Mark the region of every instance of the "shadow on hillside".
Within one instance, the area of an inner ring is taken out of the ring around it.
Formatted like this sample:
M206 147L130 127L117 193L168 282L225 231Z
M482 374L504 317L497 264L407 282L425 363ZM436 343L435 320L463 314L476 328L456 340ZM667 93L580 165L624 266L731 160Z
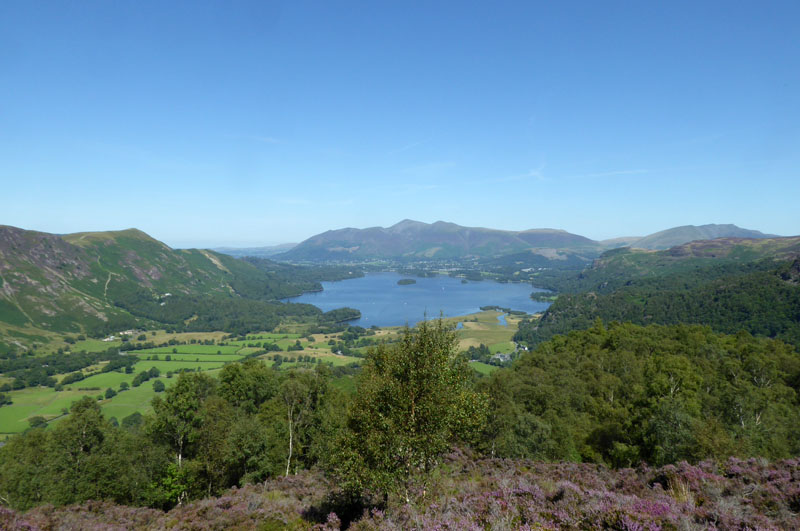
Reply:
M366 499L362 497L355 498L340 491L336 491L328 494L321 503L313 505L303 512L302 517L307 521L318 524L326 524L324 529L348 529L351 523L365 515L369 515L374 510L385 510L385 503L377 503L373 500Z

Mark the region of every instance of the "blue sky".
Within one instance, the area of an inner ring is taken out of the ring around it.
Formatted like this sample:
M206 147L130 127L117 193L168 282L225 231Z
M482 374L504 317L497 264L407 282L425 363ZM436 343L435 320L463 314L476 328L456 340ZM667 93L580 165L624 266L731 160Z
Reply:
M544 227L560 228L596 239L645 234L683 224L728 223L784 235L800 234L800 2L569 2L285 2L5 1L0 4L0 223L57 233L137 227L173 246L259 245L300 240L330 228L388 226L406 218L517 230Z

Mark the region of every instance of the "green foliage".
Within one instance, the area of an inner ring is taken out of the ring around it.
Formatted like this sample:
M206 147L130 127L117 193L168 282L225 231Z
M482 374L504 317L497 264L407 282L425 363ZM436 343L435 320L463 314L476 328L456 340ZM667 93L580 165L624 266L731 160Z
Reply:
M422 322L413 330L406 328L400 341L390 346L383 344L371 350L359 381L357 393L348 420L348 426L335 467L344 487L354 493L365 491L401 494L408 500L415 484L424 484L444 453L456 442L472 443L485 420L485 397L474 392L470 386L471 372L464 357L456 353L456 335L440 318L434 322Z
M665 327L613 323L607 328L596 322L589 330L556 337L521 358L510 370L497 371L486 385L493 402L486 438L487 450L506 457L602 462L616 466L633 466L641 460L658 465L680 461L739 456L789 457L800 451L800 400L800 359L793 348L779 341L755 338L743 331L735 336L714 334L708 327L678 325Z
M47 426L47 422L45 418L41 416L35 416L28 419L30 428L43 428Z
M272 398L277 393L278 381L276 372L266 367L264 363L253 360L248 360L243 363L236 363L225 365L218 376L219 384L219 394L233 406L241 409L250 414L255 414L263 403Z
M142 414L138 412L135 412L130 415L122 419L121 427L128 429L135 429L139 427L143 424L143 418Z
M15 378L15 388L19 389L41 385L51 387L56 385L55 375L69 373L61 381L62 386L82 380L85 376L80 370L103 361L109 361L104 369L109 371L133 364L137 360L124 356L119 356L118 349L109 349L105 351L92 353L79 352L66 355L59 353L43 356L36 356L17 357L0 360L0 372L6 376Z
M560 277L552 286L564 291L538 321L522 321L515 339L532 345L568 331L588 328L594 320L633 322L637 324L705 324L720 332L733 333L743 329L755 335L782 339L800 346L800 287L796 279L800 261L777 263L771 260L743 263L719 263L702 259L685 259L670 262L662 253L617 253L607 263L574 276ZM617 255L628 259L618 262Z
M208 376L201 373L192 373L182 372L174 385L167 390L164 397L156 396L152 402L154 416L148 430L156 440L166 443L174 453L178 466L182 466L183 457L193 455L193 444L198 435L202 425L201 406L203 402L214 390L216 382Z
M34 429L12 438L0 450L0 497L6 504L19 509L25 509L45 503L60 505L103 499L132 504L152 504L151 491L147 488L166 466L163 452L146 440L112 426L110 422L104 419L95 400L86 397L73 405L69 416L49 430Z
M142 371L136 375L133 380L131 385L134 387L137 387L150 379L150 371Z
M2 282L12 282L6 291L16 294L13 298L0 294L0 321L20 328L31 325L51 331L88 334L97 337L132 328L168 328L180 331L205 331L220 330L236 333L273 329L283 318L290 317L328 323L338 321L310 305L281 303L277 300L322 288L318 281L359 276L360 272L346 271L342 268L301 267L256 260L252 263L204 250L173 250L137 230L59 236L22 230L11 227L0 227L0 231L13 252L5 252L4 259L11 269L22 273ZM46 300L37 297L42 285L49 291ZM54 268L60 269L58 276L47 273ZM0 353L9 349L4 341L0 347Z

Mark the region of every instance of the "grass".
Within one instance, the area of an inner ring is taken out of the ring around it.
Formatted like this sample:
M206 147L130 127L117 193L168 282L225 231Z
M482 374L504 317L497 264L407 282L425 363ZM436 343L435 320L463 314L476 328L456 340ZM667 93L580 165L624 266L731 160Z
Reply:
M153 354L136 353L135 355L144 361L164 361L165 356L169 355L172 361L197 361L201 362L230 361L236 361L242 358L242 355L238 354L164 354L158 354L160 360L148 360Z
M177 345L173 346L149 348L135 351L138 354L171 354L175 353L180 354L211 354L216 355L218 352L222 354L236 354L241 348L241 346L235 345L222 346L218 345L193 345Z
M121 340L117 340L105 342L100 339L89 339L77 341L73 345L69 345L72 352L79 352L83 350L87 352L102 352L108 350L109 348L121 346L122 342Z
M69 384L65 387L68 389L73 389L89 387L100 387L104 392L107 388L111 387L116 389L122 381L126 381L131 382L135 374L126 374L115 372L110 372L92 375L83 380Z
M496 366L477 361L473 361L468 365L472 368L479 373L484 375L488 375L494 372L500 368Z
M297 339L280 339L282 340L275 341L275 344L279 346L281 349L285 351L291 345L297 344L296 343ZM301 341L301 344L307 344L307 342L305 341Z
M222 332L203 332L169 333L163 330L140 332L146 336L146 342L151 342L156 344L167 343L171 340L190 343L194 339L198 344L208 340L221 341L225 334ZM78 352L82 350L89 352L101 352L113 347L118 347L122 345L122 341L119 338L112 341L103 341L102 339L88 338L84 340L77 341L71 345L63 341L63 337L58 337L50 346L53 352L59 347L68 348L74 352ZM132 341L136 342L136 338L141 334L137 333L132 336L128 336ZM66 336L76 336L76 334L66 334ZM116 338L119 335L114 334Z
M150 402L155 394L151 386L155 379L160 379L168 388L178 377L166 378L166 372L171 371L175 373L182 369L194 370L199 367L205 374L216 375L225 362L189 362L181 361L169 362L144 360L134 365L134 372L130 374L114 372L96 374L69 385L59 392L47 387L28 388L8 393L14 404L0 408L0 439L12 434L21 432L29 427L28 418L35 416L43 416L49 420L60 416L63 409L69 409L72 403L84 396L96 396L104 393L110 387L119 393L111 399L101 401L101 406L107 418L113 416L120 420L136 411L145 413L151 410ZM137 373L147 370L155 365L162 374L158 377L126 391L119 392L119 386L124 381L130 384ZM96 386L98 390L79 390Z
M263 351L265 349L254 347L245 347L237 351L237 355L241 358L241 357L249 355L259 351Z
M506 315L507 325L503 325L498 319L502 312L495 311L486 311L463 317L446 319L452 323L462 322L462 328L457 331L460 350L466 350L471 346L477 347L481 344L487 345L493 353L502 352L512 352L515 347L512 338L517 329L520 319L514 316Z
M64 408L69 409L72 403L85 395L96 396L100 392L90 391L78 391L76 385L72 391L66 391L56 392L51 388L38 387L25 389L9 393L13 401L13 405L0 408L0 436L6 436L10 434L22 432L29 427L28 418L35 416L41 416L50 419L61 415Z
M334 355L327 344L328 339L338 339L340 334L315 335L316 342L308 342L299 334L281 334L261 333L242 341L229 341L227 346L195 344L160 347L129 353L141 359L135 365L133 374L115 372L95 374L72 384L59 393L50 388L35 388L9 392L13 405L0 408L0 436L21 432L28 428L28 418L39 415L49 419L60 416L62 411L84 395L97 396L110 387L117 391L123 381L131 383L135 375L156 366L161 373L160 379L168 388L178 377L166 378L166 372L176 373L182 369L193 370L198 368L206 374L215 375L226 362L235 361L260 349L245 346L256 341L276 342L285 352L271 352L262 357L267 364L272 364L269 358L275 354L296 358L309 355L336 366L363 362L362 358ZM506 315L508 326L503 326L498 320L499 311L487 311L468 316L446 319L454 325L458 322L464 323L463 329L457 331L459 347L464 350L471 345L487 344L492 352L511 352L514 346L511 340L520 318ZM111 399L100 401L105 415L120 420L136 411L144 413L151 411L150 403L154 395L152 379L137 387L121 392ZM147 332L147 341L164 342L174 339L180 341L204 341L210 339L220 341L224 333L203 333L169 334L159 330L155 335ZM72 344L72 350L103 351L120 343L90 339ZM334 379L331 384L348 392L354 392L355 380L350 376ZM375 337L386 339L396 336L402 328L392 327L379 330ZM488 374L498 369L494 366L474 361L471 365L479 373ZM286 352L286 348L297 340L306 348L302 351ZM304 362L282 362L281 369L288 369ZM142 359L158 353L160 360ZM78 391L88 387L98 387L96 391ZM165 355L170 355L171 361L164 361ZM103 365L97 365L92 370L99 370Z
M341 356L330 354L329 355L313 356L323 361L321 362L330 363L335 366L342 366L357 362L364 362L361 358L346 356ZM306 362L296 362L290 361L281 363L281 368L289 368ZM299 352L298 355L303 356L303 352ZM288 355L291 356L292 352Z
M515 344L511 341L504 341L502 342L494 343L487 345L492 353L493 354L500 352L501 353L512 353L515 349Z
M227 362L223 361L163 361L143 360L134 365L134 373L132 376L141 371L148 370L152 367L156 367L163 374L169 371L176 372L182 369L187 369L194 370L198 368L205 370L216 368L220 368Z
M268 341L272 342L283 339L290 339L294 340L302 337L301 334L287 333L262 333L260 334L247 336L249 339L238 341L225 341L228 343L242 345L259 341Z
M143 414L148 413L152 411L151 401L157 393L153 389L153 384L157 379L164 383L166 388L171 387L178 377L168 378L162 374L160 377L149 380L137 387L132 387L128 390L119 393L110 400L104 400L101 404L104 415L108 418L115 417L119 421L137 411ZM214 377L220 371L217 369L203 372Z
M162 376L148 381L135 388L132 387L126 391L120 392L110 400L105 401L101 406L104 414L107 418L115 417L120 422L126 417L137 411L143 414L152 411L151 402L153 398L157 393L153 390L153 384L155 380L161 380L167 388L174 384L177 378L167 378Z

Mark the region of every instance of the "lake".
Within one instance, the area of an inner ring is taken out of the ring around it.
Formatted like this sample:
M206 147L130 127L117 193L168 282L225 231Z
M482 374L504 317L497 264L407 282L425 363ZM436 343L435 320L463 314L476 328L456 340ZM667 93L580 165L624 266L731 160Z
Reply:
M462 316L480 311L481 306L493 305L532 313L544 311L551 303L530 300L530 294L534 291L545 291L523 283L500 283L488 280L463 283L461 279L442 276L429 278L408 277L392 272L368 273L361 278L332 282L322 282L323 291L303 294L285 301L312 304L325 311L347 306L360 310L362 317L351 324L366 327L375 326L399 326L407 323L412 326L423 319L426 313L429 318L438 317L441 311L446 317ZM413 278L417 282L409 285L397 285L398 279Z

